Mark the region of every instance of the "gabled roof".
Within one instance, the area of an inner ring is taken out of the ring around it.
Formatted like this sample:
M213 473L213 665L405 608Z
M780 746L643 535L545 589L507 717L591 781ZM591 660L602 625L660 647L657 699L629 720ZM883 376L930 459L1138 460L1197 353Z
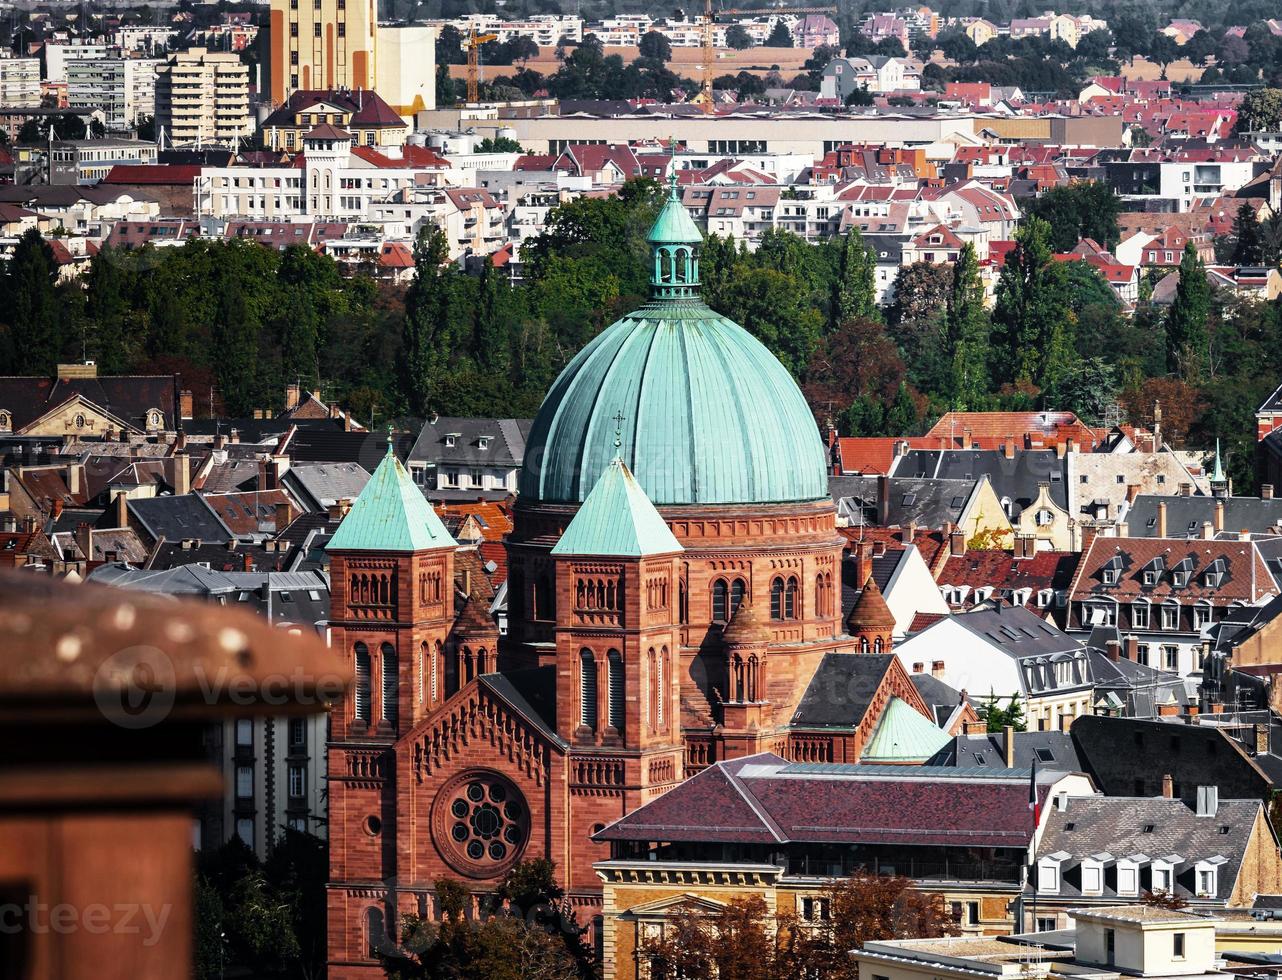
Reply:
M891 667L895 657L893 653L875 654L850 654L826 653L815 671L791 720L792 728L833 728L854 729L860 725Z
M555 556L567 555L631 557L679 553L684 550L620 457L616 457L603 472L551 552Z
M388 451L326 546L326 551L377 551L410 552L431 549L456 547L456 543L394 454L389 441Z

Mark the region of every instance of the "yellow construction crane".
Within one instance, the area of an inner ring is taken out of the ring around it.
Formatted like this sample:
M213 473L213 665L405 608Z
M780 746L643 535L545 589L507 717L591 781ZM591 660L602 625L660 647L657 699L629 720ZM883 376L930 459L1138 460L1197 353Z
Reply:
M465 43L467 51L467 104L475 104L479 102L479 83L480 49L483 44L497 39L497 35L492 33L478 34L475 28L471 28Z
M837 6L822 6L756 9L752 10L734 8L721 10L718 14L714 14L711 0L705 0L704 14L702 25L702 58L700 91L691 101L702 108L704 112L710 113L714 111L713 86L716 52L714 44L716 18L720 16L746 14L754 15L789 14L837 13Z

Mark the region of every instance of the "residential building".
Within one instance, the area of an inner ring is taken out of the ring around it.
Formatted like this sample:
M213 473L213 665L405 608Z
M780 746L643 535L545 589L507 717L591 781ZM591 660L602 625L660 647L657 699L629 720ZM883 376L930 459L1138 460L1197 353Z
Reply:
M157 126L163 128L167 143L177 146L211 144L237 145L237 140L252 135L248 99L249 67L234 53L208 51L202 48L194 48L171 55L157 70L156 109Z
M101 110L104 115L104 124L109 131L129 131L144 117L154 116L156 111L156 74L162 62L156 59L128 58L91 59L77 58L67 62L67 105L74 110Z
M35 108L41 105L41 68L39 58L0 57L0 105L13 108Z
M287 102L299 90L349 90L353 93L372 90L378 81L376 49L377 11L373 5L345 0L271 0L268 27L268 49L264 64L267 80L264 90L271 104L278 106Z
M438 500L469 499L484 496L500 499L515 494L531 424L530 419L470 419L433 416L423 426L405 462L413 481L429 498Z
M82 185L100 183L117 165L138 166L155 164L158 152L156 144L134 139L110 137L99 139L77 140L55 140L50 146L48 183Z
M295 152L303 148L303 137L318 126L328 125L350 133L354 147L396 147L406 143L409 127L391 106L373 91L348 91L340 89L293 91L286 102L269 115L259 126L264 145L273 150Z
M77 60L92 61L119 60L123 57L123 52L119 44L90 39L75 38L65 41L45 41L42 50L45 67L44 79L48 82L66 85L69 79L68 73L70 64Z

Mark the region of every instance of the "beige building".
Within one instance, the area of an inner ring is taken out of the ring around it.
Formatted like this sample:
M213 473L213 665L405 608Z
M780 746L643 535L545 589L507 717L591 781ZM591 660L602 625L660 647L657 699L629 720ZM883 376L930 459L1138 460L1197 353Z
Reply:
M380 97L390 104L397 113L411 123L416 112L435 109L435 78L436 72L435 49L437 29L431 26L380 26L377 30L376 89Z
M375 0L272 0L269 23L268 83L267 92L272 105L283 103L293 91L336 88L372 89L378 79L376 56L377 9Z
M252 132L248 106L248 68L235 53L209 52L202 48L193 48L173 55L158 71L156 101L158 126L163 127L168 141L179 145L199 142L230 143Z
M39 58L24 58L0 57L0 105L11 108L28 108L39 107L41 102L41 73Z

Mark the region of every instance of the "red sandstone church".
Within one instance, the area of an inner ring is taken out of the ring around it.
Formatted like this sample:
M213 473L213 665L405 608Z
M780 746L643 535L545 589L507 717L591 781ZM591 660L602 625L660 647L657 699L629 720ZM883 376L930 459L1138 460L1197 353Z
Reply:
M808 761L858 762L892 701L929 720L931 713L889 648L894 622L872 576L868 552L845 564L827 484L827 457L810 410L789 373L761 343L698 299L698 230L672 192L650 233L654 262L652 301L606 329L567 366L546 398L531 430L508 549L508 635L504 636L455 570L455 542L390 450L330 542L333 648L354 659L358 683L333 718L329 756L329 969L331 978L382 977L371 950L406 912L433 915L435 879L456 877L484 895L518 859L551 857L585 924L600 910L600 883L591 866L609 854L591 835L715 761L765 751ZM850 614L842 621L843 571Z

